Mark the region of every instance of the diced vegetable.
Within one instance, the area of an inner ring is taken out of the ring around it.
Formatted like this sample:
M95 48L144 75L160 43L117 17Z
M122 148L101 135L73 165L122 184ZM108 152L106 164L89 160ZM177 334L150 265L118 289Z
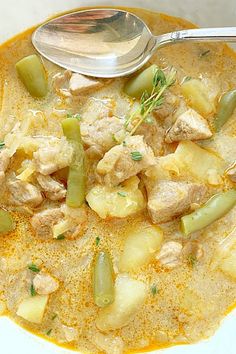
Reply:
M6 233L11 231L15 229L14 221L10 213L2 209L0 209L0 233Z
M205 117L214 111L214 106L210 100L208 93L207 87L199 80L197 79L192 79L187 81L186 82L185 80L181 86L182 92L184 96L188 101L190 106Z
M174 154L173 155L175 163L178 167L181 175L190 174L200 180L205 182L209 182L209 179L214 172L214 176L219 176L223 175L224 171L225 165L224 161L215 154L204 149L200 147L196 144L190 141L182 141L178 146ZM208 175L210 171L210 176Z
M125 275L121 275L117 277L115 285L115 299L114 303L107 307L101 310L97 319L96 322L97 327L102 331L114 330L121 328L126 325L132 320L132 316L138 311L140 311L143 304L148 294L148 288L145 283L133 279Z
M163 233L161 229L157 226L148 225L144 226L140 225L137 227L133 228L129 231L126 241L125 239L124 250L121 256L119 267L121 271L127 272L130 271L138 271L141 266L146 264L152 259L155 254L160 248L162 241L163 237Z
M124 88L124 92L128 95L132 97L140 98L142 95L144 91L146 91L150 94L153 88L153 80L155 73L158 68L155 64L154 64L149 67L134 77L131 78L126 84Z
M231 251L231 249L235 248L236 244L236 228L234 228L219 244L214 253L211 264L211 269L213 269L217 268L222 261L222 259L223 259L229 255Z
M30 94L35 97L39 97L40 98L46 96L48 91L48 87L46 75L44 67L40 59L37 55L31 55L22 59L16 63L16 69L21 80L27 89Z
M123 183L123 187L119 186L115 187L110 187L103 185L98 185L92 188L87 195L86 199L91 209L93 209L101 218L112 217L126 217L141 210L145 208L145 201L142 192L138 189L139 182L139 178L135 176L127 180Z
M112 262L108 253L103 251L98 253L96 257L94 266L93 275L93 284L94 300L96 305L100 307L105 307L114 302L114 292L113 271Z
M26 299L21 302L19 306L17 311L17 315L21 317L30 322L36 323L37 324L41 324L48 300L48 295L36 295L34 296Z
M236 280L236 228L234 228L219 244L213 256L213 258L211 264L211 269L215 269L218 268L226 274Z
M236 190L232 189L225 192L219 193L210 198L204 205L192 213L188 215L183 216L181 219L181 224L182 230L186 236L193 232L200 230L215 221L222 217L233 208L236 203Z
M230 251L226 257L220 262L219 267L224 273L230 276L236 280L236 250L234 247L234 249Z
M80 131L80 125L78 119L74 118L68 118L62 121L62 126L64 134L68 140L72 143L74 150L73 159L69 169L69 172L67 184L67 190L66 203L68 206L76 208L81 206L84 202L85 198L85 160L84 162L85 157L82 142Z
M221 98L219 102L215 119L214 124L216 131L218 132L221 128L228 120L232 115L236 107L236 89L234 89L234 90L226 92Z

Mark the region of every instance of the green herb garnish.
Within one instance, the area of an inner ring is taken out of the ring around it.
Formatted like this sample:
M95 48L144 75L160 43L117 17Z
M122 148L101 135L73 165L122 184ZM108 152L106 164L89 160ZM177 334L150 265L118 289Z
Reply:
M34 284L31 284L30 291L30 293L32 297L36 296L36 294L37 294L33 285Z
M142 156L143 157L141 153L138 151L133 151L135 152L131 152L131 156L132 160L137 161L138 161L142 160Z
M65 239L65 235L63 234L61 234L57 236L56 239L57 240L61 240Z
M127 145L126 141L124 140L122 144L123 144L124 147L128 146Z
M186 76L183 81L184 82L189 81L193 78L190 76Z
M100 242L100 238L98 237L97 236L95 240L96 246L98 246Z
M2 149L5 145L6 144L2 141L0 141L0 149Z
M75 118L79 120L79 122L82 118L80 114L75 114L67 113L67 118Z
M117 143L119 142L115 135L116 134L112 134L112 140Z
M151 94L146 91L142 93L141 99L140 106L127 120L125 124L126 129L135 119L135 124L130 133L130 135L133 135L137 129L145 120L150 114L153 110L162 105L164 101L164 96L163 98L164 93L168 88L174 84L176 75L176 71L172 68L169 73L165 74L161 69L156 69L153 79L153 86Z
M146 117L148 118L145 118L144 122L147 124L152 125L154 122L154 118L150 116Z
M122 197L126 197L127 195L127 193L122 191L117 192L118 195Z
M151 291L153 296L155 296L157 293L158 292L157 287L154 283L151 287Z
M188 261L189 265L192 265L190 266L194 267L197 261L196 257L193 255L191 253L188 257Z
M52 330L53 329L49 329L46 333L47 337L48 336L51 334Z
M55 320L55 318L59 315L55 314L54 314L51 319L54 320Z
M207 50L205 51L200 54L200 58L207 56L210 52L210 50Z
M41 271L40 270L36 265L32 263L32 264L29 265L28 268L29 269L33 272L37 273Z

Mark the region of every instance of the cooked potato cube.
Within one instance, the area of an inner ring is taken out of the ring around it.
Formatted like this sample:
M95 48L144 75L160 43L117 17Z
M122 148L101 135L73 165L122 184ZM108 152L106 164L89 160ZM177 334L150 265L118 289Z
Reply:
M114 303L107 307L101 310L96 321L97 328L103 331L113 330L121 328L129 323L136 312L140 309L146 298L148 294L148 290L146 284L140 281L136 280L124 275L121 275L117 277L115 285L115 299Z
M187 81L186 81L182 84L181 89L182 89L182 93L187 100L190 106L205 117L214 111L214 106L209 97L207 88L200 80L196 79L192 79Z
M208 183L211 182L211 177L213 173L215 177L220 176L224 173L224 161L217 156L217 155L202 148L196 144L190 141L182 141L178 146L174 154L173 155L175 162L179 168L181 174L190 174L199 179Z
M230 251L226 257L222 260L221 261L219 267L224 273L230 276L236 280L236 249L232 249L234 250L230 250Z
M125 272L132 271L137 271L141 266L146 264L153 258L155 254L160 248L162 241L163 237L163 233L161 229L157 226L148 225L144 226L141 225L130 230L127 237L125 241L124 250L120 260L120 264L119 266L120 270Z
M36 296L28 298L22 301L19 306L17 311L17 315L21 317L30 322L36 323L38 324L42 322L43 317L46 307L48 300L48 295L36 295Z
M139 181L138 177L133 177L123 183L123 187L119 186L115 187L110 187L102 185L98 185L92 188L87 195L86 199L89 205L100 217L104 219L107 217L118 217L122 218L137 212L145 208L145 203L144 198L142 192L138 189Z

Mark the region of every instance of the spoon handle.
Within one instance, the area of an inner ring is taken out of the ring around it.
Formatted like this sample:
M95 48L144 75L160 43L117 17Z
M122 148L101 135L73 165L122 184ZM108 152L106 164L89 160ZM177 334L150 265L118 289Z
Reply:
M203 41L217 41L236 42L236 27L225 27L221 28L209 28L193 29L178 31L161 35L156 37L156 47L160 47L164 46L168 44L173 44L185 41L198 41L196 42Z

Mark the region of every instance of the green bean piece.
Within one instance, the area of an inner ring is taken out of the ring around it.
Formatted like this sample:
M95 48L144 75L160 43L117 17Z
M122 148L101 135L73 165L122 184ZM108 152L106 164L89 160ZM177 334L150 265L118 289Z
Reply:
M200 230L205 227L222 217L233 208L236 203L236 190L232 189L225 192L219 193L213 196L201 207L192 213L188 215L183 216L181 219L181 228L186 237L191 233Z
M133 77L125 84L124 91L126 94L132 97L139 98L142 96L143 92L147 91L150 95L151 94L153 87L153 80L155 73L158 68L155 64L154 64L149 67L134 77Z
M220 99L216 115L214 123L215 129L218 132L221 128L228 120L232 115L236 107L236 89L234 89L234 90L226 92Z
M6 233L14 230L15 226L13 219L10 213L2 209L0 209L0 233Z
M85 157L80 131L80 125L78 119L71 117L73 118L68 118L62 121L62 126L64 134L68 140L73 146L74 151L73 156L72 162L69 168L69 171L67 183L67 190L66 203L68 206L76 208L81 206L85 200Z
M99 252L97 256L96 256L93 273L93 284L94 300L96 305L100 307L105 307L114 302L114 289L113 272L113 268L111 260L109 254L106 252Z
M44 67L40 59L37 55L31 55L22 59L16 63L16 69L21 80L30 94L34 97L41 98L47 95L48 89L46 74Z

